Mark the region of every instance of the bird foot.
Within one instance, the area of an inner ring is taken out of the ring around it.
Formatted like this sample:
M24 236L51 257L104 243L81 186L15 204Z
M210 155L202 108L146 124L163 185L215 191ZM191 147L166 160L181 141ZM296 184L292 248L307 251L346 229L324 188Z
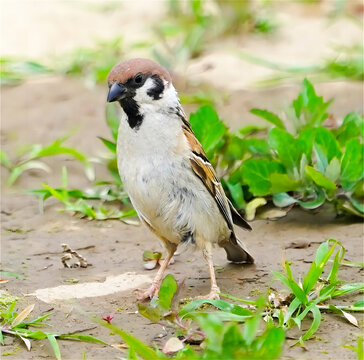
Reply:
M208 295L202 296L198 296L194 298L196 300L201 299L218 300L220 299L220 296L217 294L220 293L220 289L216 286L217 287L213 287Z
M151 286L146 290L137 289L138 296L138 299L139 301L143 301L148 299L152 299L158 295L161 283L155 283L153 282Z

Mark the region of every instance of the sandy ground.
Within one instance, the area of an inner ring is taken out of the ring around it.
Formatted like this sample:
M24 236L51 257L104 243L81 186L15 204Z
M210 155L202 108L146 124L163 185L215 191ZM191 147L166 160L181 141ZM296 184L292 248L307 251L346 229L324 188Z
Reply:
M2 188L1 211L1 269L23 274L26 280L12 279L0 288L18 296L29 295L19 302L20 306L36 302L35 315L52 312L50 321L52 331L63 332L83 331L103 339L111 344L118 343L120 338L96 326L84 315L84 311L99 315L115 313L114 323L149 343L164 344L171 334L136 314L136 297L132 290L112 292L108 295L45 303L34 296L35 290L65 285L74 286L70 282L77 280L79 285L94 282L104 283L107 277L131 273L152 278L156 270L148 272L142 267L142 254L144 250L161 250L160 244L146 228L127 225L116 221L101 222L82 220L57 211L61 206L54 200L47 201L44 214L40 214L37 199L23 193L24 189L39 188L42 181L54 186L60 186L62 166L67 165L70 187L84 188L88 183L79 164L65 157L47 160L52 169L50 174L34 171L23 174L14 187L6 187L6 170L1 171ZM16 87L3 87L1 93L1 139L3 150L13 155L21 145L37 143L46 144L76 127L80 130L67 142L90 156L98 156L105 149L96 136L110 137L104 119L106 88L101 85L89 90L81 80L55 77L28 82ZM361 223L352 218L336 218L329 208L317 213L307 213L297 209L278 221L257 220L252 223L253 233L238 232L257 259L255 266L239 267L227 264L223 250L216 249L215 254L218 281L222 291L243 298L254 298L271 286L280 291L284 288L278 283L272 283L271 270L281 270L282 256L293 261L293 268L297 276L304 275L309 267L319 243L330 238L340 240L347 249L346 260L363 261L363 228ZM113 13L86 10L83 2L18 2L33 16L27 16L10 2L3 1L1 7L7 11L2 13L1 31L7 35L2 41L1 52L9 55L50 56L56 51L60 53L76 46L91 44L94 37L114 37L119 26L124 36L136 40L147 31L148 17L142 27L135 24L135 16L140 8L130 6L131 2L125 2ZM257 121L249 112L249 108L260 107L281 111L297 93L297 85L287 85L272 89L253 89L247 84L269 73L265 70L232 58L220 49L210 49L210 53L189 65L187 73L230 93L229 101L218 105L218 113L234 128ZM308 64L330 51L326 44L340 36L356 39L357 31L348 22L320 31L324 24L318 20L316 14L297 14L293 11L289 17L285 12L281 15L300 35L300 46L290 34L291 29L285 27L286 41L283 45L258 37L240 40L245 50L257 50L256 55L272 54L272 59ZM286 344L283 359L353 359L355 354L341 346L353 344L360 331L335 315L323 314L323 322L315 339L307 342L307 352L297 347L290 348L291 340ZM179 295L182 298L207 293L209 285L207 268L199 253L181 254L168 271L185 283ZM332 111L340 120L347 112L363 108L363 86L358 83L335 82L317 85L318 92L329 98L335 97ZM63 359L80 359L85 351L87 359L118 359L121 355L120 350L100 345L60 341ZM85 269L64 269L60 260L63 242L76 249L90 247L80 251L93 265ZM39 341L29 353L22 347L10 358L23 359L52 358L52 353L46 341ZM342 267L339 274L343 280L354 282L363 281L363 273L356 268ZM146 6L144 16L157 17L162 13L161 2L153 2L151 14ZM298 249L290 248L289 244L295 241L306 241L310 246ZM11 351L20 344L8 337L4 351ZM107 176L101 166L96 166L97 179L103 179ZM358 296L339 300L343 304L357 300ZM312 42L316 44L308 57L305 50ZM15 31L24 31L25 37L14 38ZM19 20L10 25L8 19L15 14ZM233 68L243 75L237 83ZM206 62L212 64L207 72L202 70ZM86 19L91 19L92 29L86 26ZM57 42L61 35L70 41ZM76 22L80 30L75 32L72 27ZM303 323L303 329L307 329L309 323ZM356 314L362 325L363 318Z

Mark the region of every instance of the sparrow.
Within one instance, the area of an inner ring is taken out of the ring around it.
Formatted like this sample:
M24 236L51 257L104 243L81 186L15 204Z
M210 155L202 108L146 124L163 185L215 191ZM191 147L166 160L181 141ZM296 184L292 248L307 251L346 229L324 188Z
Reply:
M107 77L109 90L107 98L108 102L118 102L122 108L117 143L117 158L118 170L126 191L140 219L162 242L168 253L161 265L149 289L142 293L140 300L157 297L165 269L179 246L200 248L207 263L211 280L211 290L209 294L200 298L218 299L220 290L217 284L213 265L212 250L215 244L225 249L228 260L234 263L254 263L253 258L235 234L233 224L251 231L250 226L240 215L226 196L222 186L200 143L194 134L183 110L169 72L159 64L149 59L136 58L121 62L113 67Z

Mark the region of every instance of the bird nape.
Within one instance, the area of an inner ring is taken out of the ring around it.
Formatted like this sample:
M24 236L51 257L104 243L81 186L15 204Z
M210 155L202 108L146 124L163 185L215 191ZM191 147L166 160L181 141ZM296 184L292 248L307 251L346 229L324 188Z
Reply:
M168 253L161 265L149 289L141 294L140 299L152 298L158 294L164 273L179 244L183 243L200 249L208 267L211 280L211 288L209 294L200 298L218 299L220 290L217 284L213 264L212 251L214 243L225 249L229 261L240 263L253 263L253 258L243 244L236 236L233 223L251 231L250 226L240 215L227 198L220 182L201 145L193 132L180 103L170 75L162 66L149 59L136 58L124 61L114 66L108 76L109 93L107 98L108 102L118 101L122 109L117 144L117 157L118 169L126 191L140 219L162 242Z

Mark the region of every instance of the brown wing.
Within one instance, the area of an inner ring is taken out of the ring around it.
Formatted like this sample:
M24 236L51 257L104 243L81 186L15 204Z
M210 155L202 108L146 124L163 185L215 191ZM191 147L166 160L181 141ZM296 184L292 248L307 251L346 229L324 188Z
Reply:
M201 145L194 134L190 125L186 119L181 109L180 116L183 122L183 128L184 134L192 150L192 156L190 160L192 169L200 179L214 198L219 208L227 223L230 230L234 233L233 227L233 223L247 230L252 230L249 224L245 221L227 198L221 184Z

